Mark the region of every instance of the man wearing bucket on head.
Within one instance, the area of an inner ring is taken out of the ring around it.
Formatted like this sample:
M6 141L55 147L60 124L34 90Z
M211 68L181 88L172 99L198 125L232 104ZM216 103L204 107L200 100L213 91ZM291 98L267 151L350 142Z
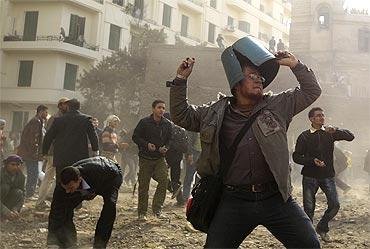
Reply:
M289 157L286 133L293 116L302 111L314 102L321 95L321 89L312 71L289 52L285 51L272 54L253 37L245 37L240 39L222 53L221 58L230 87L232 95L209 105L196 106L187 104L187 79L191 73L196 59L185 59L179 67L170 91L170 109L174 122L188 130L200 133L202 152L196 164L198 173L203 177L216 174L225 158L222 148L230 148L235 138L248 119L258 113L251 127L242 138L237 147L228 171L223 177L224 188L221 199L207 233L206 248L237 248L250 233L259 225L264 225L286 248L319 248L320 244L310 220L291 196L292 189L290 180ZM269 85L275 77L280 65L290 67L299 82L300 87L278 94L263 94L263 89Z

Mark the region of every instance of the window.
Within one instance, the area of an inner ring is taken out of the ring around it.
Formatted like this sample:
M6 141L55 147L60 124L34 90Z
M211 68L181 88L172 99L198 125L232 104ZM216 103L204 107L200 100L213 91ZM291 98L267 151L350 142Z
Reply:
M328 7L324 6L323 6L319 8L318 13L318 18L319 28L322 29L327 29L329 28L329 24L330 10Z
M84 37L84 33L86 17L81 17L77 15L71 14L69 31L69 35L67 40L71 41L72 44L77 41L80 36Z
M181 26L181 35L186 37L188 34L188 29L189 17L185 15L182 15Z
M359 30L358 37L358 48L360 52L370 52L370 29L366 28L363 28Z
M245 21L239 21L239 25L238 26L239 30L244 31L242 32L250 33L250 23L249 23Z
M24 127L27 123L29 118L29 113L27 112L18 111L14 111L13 113L12 124L12 131L17 132L18 132L22 131Z
M35 41L36 39L37 28L38 18L38 11L27 11L25 15L25 19L23 36L23 40L26 41Z
M252 0L243 0L249 4L252 4Z
M210 7L215 8L216 10L217 6L217 0L210 0Z
M171 26L171 13L172 9L169 5L165 4L164 5L163 14L162 25L163 25L170 28Z
M133 12L134 10L133 16L137 18L141 19L143 18L144 6L144 0L135 0L134 7Z
M32 77L33 65L33 61L20 61L19 73L18 80L18 86L21 87L30 87L31 85Z
M122 6L124 6L124 0L113 0L112 2L115 4Z
M260 4L260 11L264 12L265 10L265 6L262 4Z
M228 15L227 26L231 27L234 26L234 20L230 15L229 17Z
M211 23L209 23L208 34L208 42L213 43L215 42L215 25Z
M64 89L68 90L75 91L77 75L78 66L73 64L66 63L65 73L64 80Z
M118 26L111 24L110 25L110 30L109 41L108 48L111 50L118 51L120 46L120 38L121 28Z

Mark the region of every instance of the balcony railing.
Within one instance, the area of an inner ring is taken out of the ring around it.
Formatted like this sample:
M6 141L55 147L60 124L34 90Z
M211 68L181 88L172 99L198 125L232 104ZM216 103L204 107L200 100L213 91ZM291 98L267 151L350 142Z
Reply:
M86 42L83 38L81 39L69 39L69 36L65 37L58 35L46 35L42 36L36 36L36 39L33 41L56 41L68 43L77 46L81 47L95 51L99 51L99 46L95 45L92 45ZM24 41L23 36L19 35L5 35L3 41Z
M186 0L192 2L193 2L193 3L202 7L203 5L203 1L201 0Z

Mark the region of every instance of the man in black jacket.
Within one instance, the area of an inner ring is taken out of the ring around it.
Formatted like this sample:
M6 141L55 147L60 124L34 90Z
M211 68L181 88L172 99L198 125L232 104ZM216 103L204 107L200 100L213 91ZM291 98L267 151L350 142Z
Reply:
M67 247L76 246L77 235L73 220L73 216L74 208L80 204L84 200L93 200L97 194L103 197L104 203L102 211L96 227L94 241L94 248L106 248L108 242L110 238L113 226L116 216L116 205L119 189L122 183L122 174L120 166L115 162L104 157L94 157L81 160L72 165L63 169L60 175L61 189L54 197L55 201L60 204L53 214L51 212L49 219L49 225L48 244L55 244L63 248Z
M94 127L91 121L91 117L84 114L79 111L80 107L80 102L76 99L67 100L69 110L63 116L55 118L55 120L46 134L43 143L43 154L47 155L49 148L54 140L53 160L53 164L56 168L57 182L61 171L64 167L69 166L78 161L89 157L88 140L90 141L94 157L98 154L99 147L98 142L98 138Z
M323 109L316 107L310 110L308 115L311 122L311 128L303 132L299 135L293 155L293 161L304 166L301 173L303 176L303 202L304 210L311 220L313 221L315 206L315 195L320 187L325 194L327 199L328 207L323 216L317 225L316 231L325 242L330 242L331 240L328 234L329 230L328 222L338 213L340 206L336 189L335 178L335 172L333 164L333 158L334 142L343 140L350 141L354 140L354 136L349 130L341 129L331 126L324 126L325 121Z
M138 197L138 212L139 220L145 221L148 205L148 191L151 178L158 182L157 188L153 198L152 209L155 216L160 217L161 215L162 207L165 199L168 182L168 168L164 158L168 150L172 132L171 133L172 127L170 121L163 117L165 110L165 102L160 100L155 100L152 104L152 108L153 114L140 120L134 131L132 138L134 142L138 145L139 151L139 167L138 180L139 184Z

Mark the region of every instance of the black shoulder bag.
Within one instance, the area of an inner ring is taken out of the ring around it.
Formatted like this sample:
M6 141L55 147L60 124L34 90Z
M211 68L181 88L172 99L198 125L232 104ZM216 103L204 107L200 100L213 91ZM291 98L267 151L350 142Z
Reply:
M187 220L192 224L195 229L205 233L207 232L218 206L222 194L223 184L223 176L226 175L235 155L238 145L260 112L260 110L250 117L238 134L233 143L230 149L228 149L220 142L220 153L225 153L224 160L221 161L220 170L217 174L204 177L203 176L194 187L191 193L193 197L187 202L186 212Z

